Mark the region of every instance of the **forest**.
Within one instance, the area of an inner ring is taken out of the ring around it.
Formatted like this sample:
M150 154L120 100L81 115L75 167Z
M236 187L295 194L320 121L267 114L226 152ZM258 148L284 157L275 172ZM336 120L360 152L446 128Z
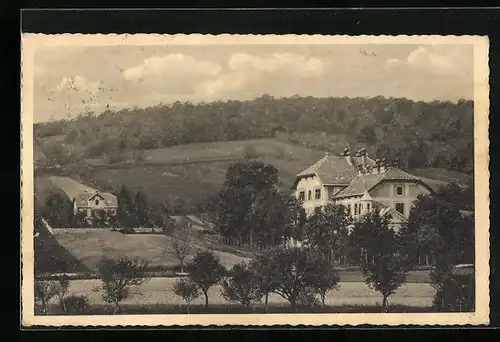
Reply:
M35 143L51 136L64 136L64 143L51 145L44 153L50 158L55 158L59 165L86 159L106 157L110 160L119 159L123 152L149 149L201 142L225 141L272 137L303 146L339 153L346 147L357 148L365 147L370 154L382 158L398 158L403 168L437 167L461 172L471 175L474 168L473 131L473 100L460 100L456 103L442 101L426 102L416 102L408 99L376 97L372 98L321 98L293 96L288 98L277 98L266 95L249 101L233 101L192 104L177 102L170 105L161 105L150 107L82 114L75 119L34 124Z

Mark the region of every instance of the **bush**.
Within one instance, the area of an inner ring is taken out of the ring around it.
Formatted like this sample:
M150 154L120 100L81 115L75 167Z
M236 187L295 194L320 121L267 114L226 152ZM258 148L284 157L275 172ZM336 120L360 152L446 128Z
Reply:
M307 292L300 295L297 300L297 307L303 309L309 309L316 308L321 306L321 303L315 295L311 292Z
M475 307L475 285L474 283L475 279L474 275L462 275L458 274L456 275L452 275L449 279L444 280L442 288L437 290L433 300L434 307L438 308L442 311L456 311L465 312L474 311Z
M72 295L64 299L64 303L67 313L72 314L85 314L89 313L90 306L89 301L87 297L83 295L77 296L79 295Z

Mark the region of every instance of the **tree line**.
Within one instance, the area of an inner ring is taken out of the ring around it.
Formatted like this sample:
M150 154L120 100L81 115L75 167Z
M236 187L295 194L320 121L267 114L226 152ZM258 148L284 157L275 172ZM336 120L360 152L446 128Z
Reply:
M198 104L176 102L171 105L160 105L143 109L107 110L99 115L89 114L82 115L76 119L35 124L35 142L47 136L64 135L65 144L53 144L44 151L51 163L63 165L86 158L105 158L110 162L120 161L127 152L191 143L250 139L254 138L275 137L278 132L281 139L306 146L340 153L346 143L367 148L369 153L380 158L399 158L402 168L440 167L470 174L473 170L473 100L460 100L456 103L437 101L430 102L414 101L403 98L334 98L297 97L279 98L265 95L253 100L204 103ZM140 159L139 153L133 158Z

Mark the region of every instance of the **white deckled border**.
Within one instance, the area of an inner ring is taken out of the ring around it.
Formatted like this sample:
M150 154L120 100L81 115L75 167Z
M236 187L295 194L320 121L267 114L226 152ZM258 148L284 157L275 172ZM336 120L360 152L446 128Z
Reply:
M98 34L92 35L70 34L47 35L24 33L22 39L22 114L21 184L22 196L22 232L21 236L22 252L22 322L24 326L123 326L248 325L268 326L273 325L360 325L364 324L379 325L477 325L489 323L489 174L489 140L488 136L489 120L489 42L487 36L441 36L433 35L361 36L291 35L223 35L181 34L171 35L149 34ZM34 316L33 207L34 182L33 147L33 93L34 51L44 46L78 47L85 46L133 45L142 46L165 45L284 45L288 44L314 45L319 44L410 44L414 45L445 44L466 44L474 46L474 80L475 216L476 308L475 313L453 313L323 314L297 314L157 315L83 316Z

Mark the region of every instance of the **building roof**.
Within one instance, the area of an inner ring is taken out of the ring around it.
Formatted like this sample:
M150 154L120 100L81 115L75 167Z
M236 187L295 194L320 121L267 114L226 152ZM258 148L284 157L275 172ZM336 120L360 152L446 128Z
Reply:
M329 155L328 153L327 155L309 167L298 174L294 186L295 187L301 177L310 176L316 176L319 178L323 185L329 185L342 184L347 185L358 173L358 167L361 163L361 157L350 157L351 164L348 160L349 157ZM371 166L375 166L375 161L366 156L366 163Z
M105 192L101 192L97 190L80 183L68 177L54 176L50 178L54 185L61 189L72 202L74 199L77 206L86 206L88 201L95 195L100 195L106 201L106 205L112 207L117 207L117 198L113 194Z
M400 169L393 168L389 168L384 172L373 174L374 173L358 175L352 179L351 183L344 189L338 193L334 195L334 198L338 198L354 196L362 196L365 192L370 190L379 183L386 180L407 181L414 181L421 182L420 179Z
M374 207L378 207L380 210L380 215L390 214L392 216L393 220L396 219L398 219L400 223L401 222L406 222L407 220L404 215L394 209L394 208L387 206L380 202L376 201L375 201L373 202L372 202ZM392 224L396 222L392 221Z

